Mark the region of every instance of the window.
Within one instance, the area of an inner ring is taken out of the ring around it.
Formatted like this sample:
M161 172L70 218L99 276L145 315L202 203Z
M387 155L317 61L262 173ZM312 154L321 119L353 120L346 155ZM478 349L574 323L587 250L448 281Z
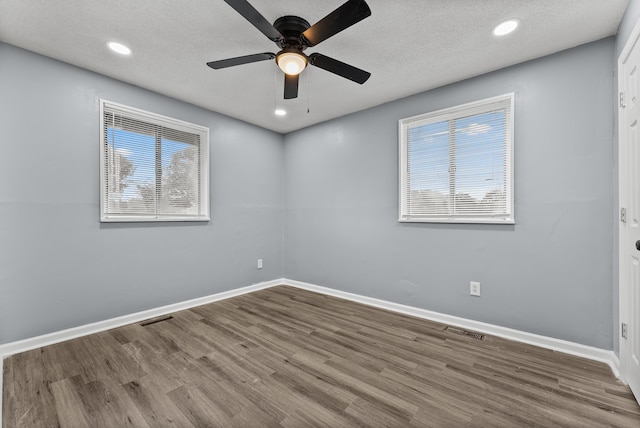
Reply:
M400 207L399 222L479 223L514 223L513 158L513 112L514 94L505 95L401 120L399 124L400 180Z
M209 171L209 129L203 127L106 101L101 99L101 222L133 221L209 221L209 197L208 193Z

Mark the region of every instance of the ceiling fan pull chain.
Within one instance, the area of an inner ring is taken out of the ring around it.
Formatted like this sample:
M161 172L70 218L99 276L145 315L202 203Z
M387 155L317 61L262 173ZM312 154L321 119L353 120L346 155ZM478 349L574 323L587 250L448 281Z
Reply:
M307 114L310 114L310 75L311 69L307 70Z
M274 68L274 112L278 107L277 102L277 98L278 78L278 68L277 64Z

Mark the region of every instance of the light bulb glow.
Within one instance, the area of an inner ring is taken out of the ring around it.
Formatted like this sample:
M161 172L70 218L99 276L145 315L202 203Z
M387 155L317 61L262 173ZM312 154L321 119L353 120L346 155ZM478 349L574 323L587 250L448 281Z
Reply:
M281 116L285 116L287 114L285 110L281 109L277 109L274 111L275 115Z
M131 49L125 45L122 44L117 42L109 42L107 45L111 50L119 54L124 55L130 55L131 53Z
M277 63L281 70L287 74L292 75L297 75L301 73L306 66L307 62L306 58L302 55L298 53L292 52L285 52L278 55L277 59Z
M509 34L515 30L519 25L519 21L516 19L509 19L495 26L493 30L493 34L497 36L503 36Z

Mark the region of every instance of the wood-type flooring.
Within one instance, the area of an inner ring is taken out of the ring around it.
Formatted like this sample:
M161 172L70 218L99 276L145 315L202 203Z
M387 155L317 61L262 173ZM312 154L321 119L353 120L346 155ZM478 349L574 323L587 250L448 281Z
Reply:
M11 356L4 361L3 427L244 427L531 427L640 427L640 408L627 387L616 380L607 365L488 335L482 341L444 325L290 287L280 286L174 313L170 319L143 326L137 323Z

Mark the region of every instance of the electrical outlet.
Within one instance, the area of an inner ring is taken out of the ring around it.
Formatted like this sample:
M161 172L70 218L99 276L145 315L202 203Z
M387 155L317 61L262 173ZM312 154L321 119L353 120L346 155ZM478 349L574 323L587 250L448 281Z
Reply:
M480 283L478 282L471 281L470 284L470 295L475 296L479 296L481 295L480 288Z
M258 269L262 269L263 267L263 259L258 259L257 262L257 267Z

